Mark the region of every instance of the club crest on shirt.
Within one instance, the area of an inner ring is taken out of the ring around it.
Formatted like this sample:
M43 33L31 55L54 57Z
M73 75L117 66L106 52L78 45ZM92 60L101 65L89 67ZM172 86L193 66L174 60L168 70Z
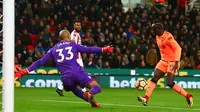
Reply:
M173 37L169 37L168 40L171 40L172 38Z
M164 45L160 45L162 46L160 47L164 49L166 47Z

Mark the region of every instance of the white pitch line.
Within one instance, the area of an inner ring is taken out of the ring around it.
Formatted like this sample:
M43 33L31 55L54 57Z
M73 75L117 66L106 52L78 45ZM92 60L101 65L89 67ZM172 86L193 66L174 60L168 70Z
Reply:
M182 110L186 111L191 110L196 111L200 111L200 108L194 108L188 109L191 107L185 108L178 108L174 107L160 106L141 106L137 105L123 104L116 104L104 103L100 103L101 105L110 106L126 107L130 107L141 108L154 108L161 109L176 110ZM54 100L32 100L35 101L50 102L61 102L65 103L78 104L89 104L87 102L83 102L69 101Z

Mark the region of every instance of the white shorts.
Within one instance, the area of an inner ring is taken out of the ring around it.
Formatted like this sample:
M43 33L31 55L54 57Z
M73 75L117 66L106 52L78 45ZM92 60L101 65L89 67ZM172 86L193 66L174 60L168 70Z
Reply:
M77 59L77 63L82 67L84 67L82 59Z

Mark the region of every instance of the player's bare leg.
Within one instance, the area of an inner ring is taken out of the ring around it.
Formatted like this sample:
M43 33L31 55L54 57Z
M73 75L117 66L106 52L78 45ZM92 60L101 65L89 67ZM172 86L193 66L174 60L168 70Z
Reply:
M90 90L90 92L86 92L84 93L84 97L88 99L89 101L90 103L91 101L92 107L100 107L100 105L95 101L94 100L94 95L95 95L101 92L101 89L98 83L94 80L88 84L87 88L91 89Z
M57 86L56 91L60 96L64 96L63 93L62 89L63 91L63 83L60 83L58 87Z
M181 95L182 95L186 98L188 105L188 106L192 106L193 104L193 99L192 95L187 93L184 89L174 82L175 76L175 75L169 72L167 74L167 85L171 88L176 92L180 94Z
M138 96L138 101L142 102L144 106L147 106L148 99L149 99L156 86L158 80L165 75L165 73L158 69L155 69L153 78L151 79L149 83L144 97L140 96Z

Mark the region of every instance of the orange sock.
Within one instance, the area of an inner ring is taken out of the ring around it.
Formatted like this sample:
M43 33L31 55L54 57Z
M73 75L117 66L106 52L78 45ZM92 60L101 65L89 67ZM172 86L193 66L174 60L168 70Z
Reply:
M175 84L172 89L178 93L184 96L185 97L189 94L181 87L177 84Z
M153 91L156 86L156 84L154 82L150 81L147 88L146 92L145 97L147 100L148 102L148 100L151 95Z

